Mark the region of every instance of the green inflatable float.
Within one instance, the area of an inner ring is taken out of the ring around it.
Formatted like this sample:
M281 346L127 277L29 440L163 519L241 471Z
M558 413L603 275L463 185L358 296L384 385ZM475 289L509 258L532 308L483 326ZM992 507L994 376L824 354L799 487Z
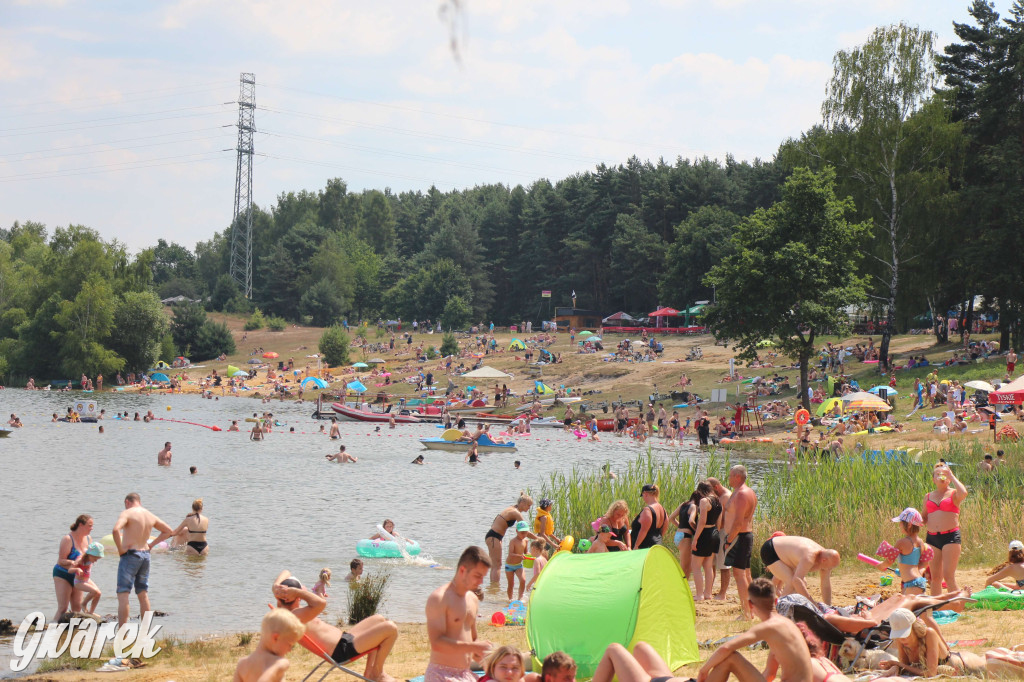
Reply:
M526 621L528 642L535 653L535 669L539 671L540 661L554 651L565 651L577 662L577 678L591 678L609 643L617 642L631 650L638 641L648 642L673 669L699 660L695 628L695 611L692 595L675 556L663 546L658 545L647 550L589 554L557 553L543 570L530 598Z
M970 598L978 601L968 603L969 608L998 611L1024 609L1024 590L1008 590L989 586L984 589L973 593Z

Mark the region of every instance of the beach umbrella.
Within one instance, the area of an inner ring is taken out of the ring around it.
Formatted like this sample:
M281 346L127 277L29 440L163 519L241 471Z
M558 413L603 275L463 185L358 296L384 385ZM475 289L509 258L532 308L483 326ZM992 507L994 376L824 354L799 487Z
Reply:
M355 368L368 368L367 364L362 362L358 362L352 365Z
M578 336L583 337L585 337L593 335L593 332L589 331L590 330L586 330L584 331L579 333Z
M323 389L328 387L328 384L324 380L317 377L308 377L301 382L301 387L306 388L310 383L316 388Z
M680 312L676 309L669 307L663 307L653 312L649 313L649 317L675 317L680 315Z
M867 392L860 391L852 393L842 397L843 402L846 410L854 410L885 411L893 409L889 404L877 396Z
M879 390L887 390L889 395L899 395L898 391L891 387L884 385L880 385L872 388L867 392L878 395Z
M253 359L248 360L248 364L253 364L257 365L262 364L261 360L255 358L251 358Z
M382 359L376 358L375 359L371 359L367 361L370 364L385 364L386 361Z
M816 415L820 417L832 411L837 404L838 404L842 410L842 400L839 398L831 398L826 400L819 406L815 412Z
M279 355L277 352L269 351L264 353L263 354L263 358L271 359L275 359L279 357Z
M604 340L600 337L596 336L592 336L589 340L592 342L601 342Z
M991 384L982 380L973 380L965 383L965 387L987 392L993 392L997 389Z
M249 377L248 373L242 370L237 370L234 372L229 374L230 377Z
M363 383L357 380L350 382L345 387L358 393L362 393L367 390L366 386L362 384Z
M461 376L473 379L479 378L484 379L511 379L511 375L489 366L484 366L480 368L466 373Z

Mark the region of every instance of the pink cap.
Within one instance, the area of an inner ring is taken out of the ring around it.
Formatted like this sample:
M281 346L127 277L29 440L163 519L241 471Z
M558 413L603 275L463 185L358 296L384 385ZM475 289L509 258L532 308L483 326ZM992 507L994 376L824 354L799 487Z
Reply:
M916 526L923 526L924 524L923 518L918 510L912 507L907 507L898 516L892 519L893 522L906 522Z

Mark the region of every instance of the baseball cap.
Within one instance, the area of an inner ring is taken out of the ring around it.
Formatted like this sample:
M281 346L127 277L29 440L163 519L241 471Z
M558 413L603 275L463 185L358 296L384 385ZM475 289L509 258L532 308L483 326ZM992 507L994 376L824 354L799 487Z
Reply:
M891 631L890 635L891 639L900 639L908 636L916 619L913 613L909 609L901 608L894 611L889 620Z
M906 522L916 526L924 526L924 521L919 511L912 507L907 507L896 517L891 519L894 522Z
M650 483L644 485L641 490L642 493L646 493L651 492L658 493L658 486L654 483Z
M598 530L598 533L611 533L612 529L606 524L602 524Z
M88 555L95 556L101 558L105 556L104 548L102 544L94 541L90 543L85 553Z
M1024 544L1019 540L1014 540L1009 543L1009 550L1024 550Z
M529 530L529 524L525 521L518 521L516 524L516 532L523 532Z

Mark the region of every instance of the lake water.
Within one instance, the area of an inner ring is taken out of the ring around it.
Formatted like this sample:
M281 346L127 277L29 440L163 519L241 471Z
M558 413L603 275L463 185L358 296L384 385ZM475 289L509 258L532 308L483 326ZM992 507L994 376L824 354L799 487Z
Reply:
M489 454L478 467L465 465L462 454L423 450L416 438L436 435L441 430L431 425L404 426L375 435L373 426L341 421L342 441L360 462L338 466L323 459L339 444L316 432L321 424L310 417L314 405L225 398L215 402L188 395L152 396L104 394L97 400L108 414L152 410L159 417L226 426L267 408L287 427L277 429L262 443L250 443L246 432L228 433L180 423L103 420L104 434L93 424L50 423L52 412L61 413L82 394L2 390L2 415L17 413L26 426L0 442L0 498L5 501L0 520L0 547L9 584L0 597L0 616L18 623L36 609L52 618L56 602L51 574L59 542L76 516L84 512L95 517L94 540L110 533L128 492L140 492L143 504L175 528L191 510L192 499L202 496L209 521L210 556L192 559L179 552L153 555L150 583L152 608L167 612L161 635L256 631L271 598L270 585L280 570L286 568L311 587L322 567L331 567L334 577L325 617L332 622L345 614L345 577L358 540L371 534L385 517L393 519L399 532L422 543L424 560L408 566L403 560L363 559L369 572L387 565L392 577L383 611L397 622L423 621L426 596L449 578L458 555L469 544L481 545L493 517L528 487L538 491L552 471L577 465L621 467L635 458L639 449L613 437L599 443L582 442L556 429L541 429L517 441L518 453ZM93 581L104 591L97 613L116 614L116 556L111 552L93 568ZM173 465L158 468L155 455L165 441L173 442ZM504 591L489 590L481 614L505 605ZM9 672L10 641L0 639L0 675ZM411 460L422 452L428 464L412 467ZM703 457L693 446L685 446L684 456ZM671 451L655 449L655 456L671 458ZM514 458L523 461L520 471L512 467Z

